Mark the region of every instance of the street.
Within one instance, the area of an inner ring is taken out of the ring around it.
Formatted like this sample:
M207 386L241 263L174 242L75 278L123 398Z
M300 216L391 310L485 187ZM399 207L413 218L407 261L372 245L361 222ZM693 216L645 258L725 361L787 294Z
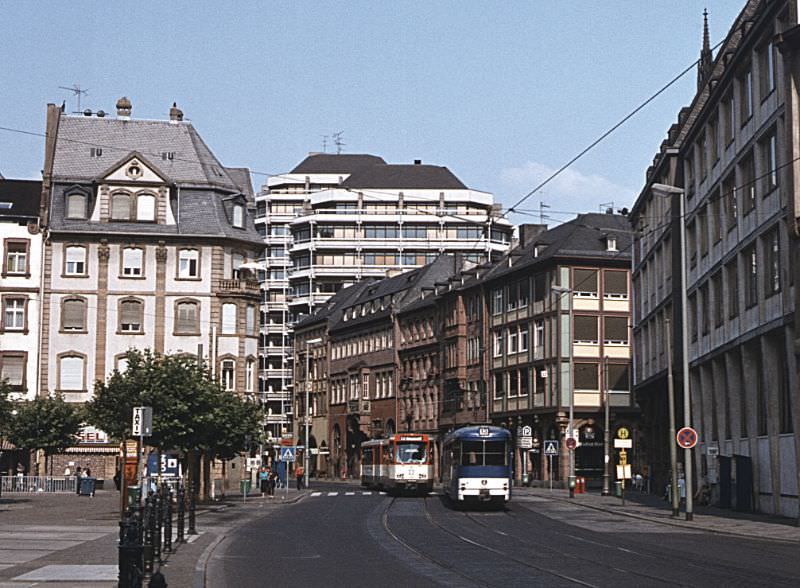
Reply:
M518 494L506 511L455 511L439 493L426 497L394 497L344 484L316 484L302 501L232 530L209 559L206 586L354 586L542 586L684 585L688 586L795 585L799 571L797 544L714 534L664 525L659 522L633 519L535 495Z

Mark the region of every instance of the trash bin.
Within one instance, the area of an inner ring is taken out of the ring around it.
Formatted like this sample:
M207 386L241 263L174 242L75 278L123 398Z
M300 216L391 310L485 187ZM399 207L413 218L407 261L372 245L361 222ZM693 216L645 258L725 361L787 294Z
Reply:
M620 481L615 481L614 484L614 493L616 497L621 498L622 496L622 482Z
M139 486L128 486L127 491L127 507L132 508L138 506L141 489Z
M79 495L84 496L93 496L95 491L96 478L92 477L87 477L83 478L80 478Z
M248 495L250 491L251 486L251 482L250 479L244 479L240 481L240 492L244 495Z

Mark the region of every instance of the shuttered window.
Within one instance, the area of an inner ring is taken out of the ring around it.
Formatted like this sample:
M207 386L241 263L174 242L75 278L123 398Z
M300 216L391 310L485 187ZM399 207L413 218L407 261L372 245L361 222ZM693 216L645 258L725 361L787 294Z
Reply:
M25 358L24 354L5 353L0 356L0 381L6 381L9 386L13 389L19 389L23 386L24 380L25 362Z
M179 278L197 278L199 274L198 269L199 255L197 250L181 250L179 253Z
M72 194L67 196L67 219L85 219L87 216L87 197L83 194Z
M65 268L65 273L68 275L84 275L86 272L86 251L84 247L75 246L73 247L67 247L65 254L66 259Z
M598 343L598 316L584 316L578 315L574 317L574 341L584 343Z
M141 276L143 272L143 250L138 248L124 248L122 254L123 276Z
M199 313L199 303L188 301L177 304L175 331L179 333L195 333L199 331L198 319Z
M84 358L75 356L69 356L67 357L62 357L60 361L60 373L59 386L60 390L84 390Z
M137 196L137 210L136 217L138 221L155 221L155 196L146 194Z
M628 295L628 275L626 271L605 270L604 273L604 294L606 298L626 298Z
M572 289L576 295L592 296L596 296L598 292L598 271L591 269L575 269L573 272L573 284Z
M236 334L237 330L236 326L237 320L237 305L232 303L222 304L222 334Z
M73 331L81 331L85 330L85 319L86 301L79 299L66 299L62 305L62 330Z
M246 335L255 335L255 326L256 310L254 306L248 304L246 311Z
M606 316L604 319L604 342L607 344L627 344L629 339L628 330L628 317L618 317Z
M622 364L610 364L608 367L608 382L609 390L626 392L630 390L629 375L629 366Z
M113 194L111 200L111 220L131 220L131 196L128 194Z
M598 371L599 365L595 363L594 364L584 363L576 363L574 367L574 372L575 376L574 381L574 388L584 390L599 390L599 386Z
M133 300L127 300L120 303L120 331L132 333L137 333L142 331L142 325L143 305L141 302Z

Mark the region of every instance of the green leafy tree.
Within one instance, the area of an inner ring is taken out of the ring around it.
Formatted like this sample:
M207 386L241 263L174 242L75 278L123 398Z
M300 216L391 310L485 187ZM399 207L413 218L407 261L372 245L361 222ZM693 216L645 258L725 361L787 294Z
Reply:
M31 401L15 403L16 415L7 422L8 439L17 447L33 450L43 450L46 459L76 443L84 417L82 408L74 404L65 402L61 395L53 397L38 397Z
M243 450L249 450L248 444L258 443L263 435L262 416L262 410L258 405L230 392L219 390L217 396L211 422L207 431L206 448L213 457L230 458Z
M0 384L0 437L6 436L7 428L11 416L12 404L9 399L10 389L6 381L2 381Z

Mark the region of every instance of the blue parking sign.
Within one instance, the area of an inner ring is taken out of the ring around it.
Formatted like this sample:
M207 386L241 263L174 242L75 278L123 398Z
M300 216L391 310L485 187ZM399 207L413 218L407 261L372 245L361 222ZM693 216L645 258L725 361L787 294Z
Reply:
M280 461L289 462L295 462L295 447L282 447L280 451Z

